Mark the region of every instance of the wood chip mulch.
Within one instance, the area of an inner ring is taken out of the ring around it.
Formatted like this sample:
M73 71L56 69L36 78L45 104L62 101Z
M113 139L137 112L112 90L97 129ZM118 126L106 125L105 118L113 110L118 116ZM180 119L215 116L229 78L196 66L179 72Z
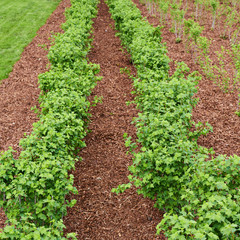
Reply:
M225 154L229 156L235 154L240 156L240 118L235 114L238 104L238 91L225 93L215 84L205 76L200 67L200 66L194 63L191 54L186 52L183 43L176 43L174 33L170 33L171 24L169 20L165 26L161 31L162 31L163 42L165 42L168 50L168 56L174 61L183 61L190 67L191 71L200 71L202 78L198 85L198 93L194 96L200 100L194 109L192 119L196 122L209 122L213 127L213 132L205 136L201 136L198 141L199 145L209 148L213 148L217 155L221 154ZM220 51L223 45L226 49L230 49L230 41L220 38L220 34L223 30L224 26L223 21L219 21L215 31L211 31L211 14L204 12L204 17L200 22L204 27L203 35L212 40L212 45L210 49L210 56L214 64L217 64L216 51ZM145 5L139 3L139 0L132 0L141 11L143 16L154 26L158 26L160 21L158 16L151 16L148 11ZM186 18L190 18L194 14L195 10L193 2L189 3L189 9ZM171 65L170 75L174 70L174 64L172 61ZM232 60L226 55L226 62L230 62ZM232 68L227 70L231 72Z
M134 189L128 190L123 194L117 195L111 193L111 189L119 184L128 182L128 167L132 162L131 156L126 154L127 150L124 144L123 135L126 131L136 139L136 129L131 123L133 117L137 117L137 111L134 105L127 106L125 102L133 100L132 91L132 80L125 74L120 74L120 68L128 68L136 75L136 71L131 63L129 55L121 50L121 42L115 35L114 22L111 18L107 5L101 0L98 16L94 19L93 48L89 55L90 61L99 64L101 68L100 75L104 77L93 91L90 100L96 95L103 96L103 102L90 110L92 115L90 127L91 131L86 138L87 147L81 150L80 155L84 159L76 164L76 169L73 173L75 177L75 185L79 191L79 195L68 197L77 199L77 204L72 208L68 210L68 215L63 219L66 226L66 232L78 232L78 239L124 239L165 239L163 235L156 237L156 225L161 221L163 213L153 207L154 202L138 195ZM39 92L37 75L47 70L47 52L38 45L46 44L48 48L50 44L49 37L55 32L61 32L60 25L65 20L63 13L66 7L70 6L70 0L63 0L57 9L51 16L47 22L40 30L30 45L26 47L19 61L15 64L14 69L8 79L3 80L0 86L0 151L5 150L11 145L16 150L18 155L20 151L18 144L24 133L30 133L32 129L32 124L38 120L35 114L31 111L31 107L38 105ZM200 99L198 106L194 109L193 116L194 121L209 122L214 128L214 132L199 139L199 144L208 147L213 147L218 154L240 154L239 144L240 140L240 118L235 115L237 98L237 94L225 94L209 80L203 77L199 85L199 93L195 96ZM175 60L186 62L192 70L199 70L192 61L191 55L185 52L182 44L176 44L174 35L166 27L163 31L163 41L167 43L169 57ZM152 24L158 25L159 20L149 15L145 6L139 4L138 0L133 0ZM4 213L0 211L0 227L2 227L5 220ZM216 41L214 47L220 47L221 41ZM173 64L171 72L175 68Z
M135 128L131 123L133 117L138 115L133 105L127 107L125 103L132 100L132 81L125 75L120 73L120 68L128 67L135 72L128 55L122 52L120 40L115 36L114 23L111 19L106 4L102 1L100 5L100 11L94 23L94 47L89 55L90 61L101 65L101 71L100 75L104 77L93 92L91 99L96 95L104 97L103 102L92 109L92 122L90 126L92 131L86 138L87 147L80 152L84 160L76 165L75 184L80 192L77 197L78 203L74 208L69 210L65 220L68 232L79 232L78 239L164 239L163 236L155 237L156 225L160 222L163 213L153 207L153 202L138 195L133 189L119 196L111 193L111 189L127 181L128 167L131 163L131 156L126 156L127 150L124 145L123 133L127 132L136 138ZM63 13L66 7L70 6L70 0L63 0L42 28L38 31L37 35L25 49L20 59L15 65L13 70L8 79L3 80L0 86L0 151L4 151L11 145L16 152L17 157L21 150L18 145L19 141L25 133L29 134L32 129L32 124L38 120L31 108L38 104L38 98L40 91L38 87L38 75L47 70L47 51L38 45L45 45L48 49L50 45L49 38L56 32L62 32L60 24L65 21ZM3 211L0 211L0 227L3 227L6 219Z
M21 150L18 144L20 139L24 137L24 133L29 134L32 130L32 124L38 120L36 114L30 109L33 107L38 105L38 99L40 91L38 87L38 75L46 71L48 62L47 55L48 51L44 50L44 48L49 48L51 42L50 38L57 32L63 32L60 25L66 20L64 15L65 9L71 6L70 0L63 0L49 18L44 26L39 29L36 36L28 46L24 50L19 61L15 64L13 69L8 78L1 81L0 86L0 152L7 150L10 146L18 152L14 156L18 156ZM6 219L3 211L0 211L0 228L2 228Z
M103 103L96 106L91 109L92 117L90 127L91 131L86 138L87 147L82 150L80 154L83 160L76 164L76 169L73 173L75 177L75 185L79 192L79 195L71 197L77 199L77 203L73 208L69 209L64 221L67 228L66 232L78 232L78 239L105 239L120 239L124 240L143 239L166 239L162 236L156 238L156 226L161 220L163 213L153 207L154 202L139 196L134 189L128 190L123 194L118 195L111 193L111 189L118 186L119 184L128 182L127 176L129 175L128 166L132 164L131 156L126 156L127 149L124 144L123 135L126 132L135 137L136 133L135 127L131 123L133 117L137 116L137 112L134 105L126 106L126 102L133 100L132 92L132 80L128 78L126 74L120 74L120 68L128 68L132 70L132 74L136 72L131 63L129 56L121 51L121 43L118 37L114 36L116 32L113 28L114 22L110 17L109 10L106 4L101 0L98 16L94 21L94 36L93 48L89 54L89 58L91 62L100 64L101 68L100 74L103 78L93 91L91 98L95 95L103 96Z

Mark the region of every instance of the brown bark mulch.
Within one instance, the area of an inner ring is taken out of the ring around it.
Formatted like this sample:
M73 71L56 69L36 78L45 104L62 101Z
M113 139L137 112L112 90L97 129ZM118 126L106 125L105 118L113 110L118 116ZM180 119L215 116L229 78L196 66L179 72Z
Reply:
M89 55L90 61L99 64L101 68L100 75L104 77L98 84L90 98L91 100L95 95L103 96L103 102L90 110L92 115L90 127L91 131L86 138L87 147L81 150L80 155L84 159L76 164L76 169L73 173L75 177L75 185L80 193L76 196L69 196L77 199L77 204L72 208L68 210L68 215L63 219L67 228L65 232L78 232L78 239L137 239L165 239L163 235L155 237L156 225L161 221L163 213L153 207L154 202L138 195L134 189L128 190L123 194L117 195L111 193L111 189L119 184L128 182L127 177L129 173L127 167L132 164L131 156L126 155L127 150L124 144L123 135L126 131L136 139L136 129L131 123L133 117L137 117L137 111L134 105L126 106L125 102L133 100L132 91L132 80L125 74L120 74L120 68L130 68L133 74L137 72L132 65L129 56L121 50L121 42L115 35L114 22L110 17L109 10L105 3L101 0L98 16L94 21L94 46ZM0 86L0 151L12 146L19 153L18 143L24 132L31 133L32 123L38 120L35 114L30 110L32 106L38 105L38 97L39 93L37 76L46 70L47 61L47 51L37 45L46 44L49 48L50 43L48 39L52 33L61 31L59 26L64 20L63 13L66 7L70 6L70 0L63 0L57 9L38 33L31 44L25 49L20 60L15 66L8 79L3 80ZM234 153L240 155L239 143L240 139L239 133L240 119L234 113L236 109L236 94L225 94L209 80L204 77L199 84L199 93L195 96L201 98L193 113L193 119L197 121L208 122L214 126L214 132L199 139L199 144L208 147L213 147L218 154L223 153L229 155ZM174 34L169 32L169 27L162 29L163 42L167 43L169 57L175 60L186 62L192 71L200 69L193 63L191 55L185 52L182 43L176 45ZM133 0L152 24L158 25L159 20L149 15L145 7L136 0ZM4 214L0 212L0 228L4 222ZM219 48L221 43L218 39L213 48ZM175 68L172 64L171 72Z
M55 32L62 32L61 25L65 20L64 12L66 8L70 7L70 0L63 0L49 18L44 26L39 29L36 36L28 46L24 50L19 61L15 64L13 69L8 78L1 81L0 86L0 152L6 150L11 146L17 151L16 156L18 156L21 150L18 144L20 139L24 137L24 133L29 134L32 130L32 124L38 120L36 114L30 109L33 107L38 105L38 99L40 91L38 87L38 75L46 71L49 62L47 58L47 52L44 48L49 48L51 41L50 39ZM4 227L5 217L3 211L0 211L0 228ZM40 45L44 45L45 47L41 47Z
M111 189L122 183L128 183L128 166L132 164L131 156L126 156L127 149L124 144L123 135L126 132L136 137L136 129L131 123L133 117L137 116L137 112L134 105L126 106L126 101L133 101L132 90L132 80L125 74L120 74L120 68L130 68L134 74L136 71L131 64L129 56L121 51L121 41L114 35L116 32L113 28L114 22L110 17L109 10L106 4L101 0L98 16L94 21L94 34L93 48L88 56L91 62L100 64L101 68L100 74L103 78L94 89L91 98L95 95L103 96L103 103L96 106L91 109L91 123L89 127L91 131L85 139L87 147L82 150L80 154L83 160L76 164L76 169L73 173L75 177L75 185L79 192L79 195L71 197L77 199L77 204L72 208L68 210L68 214L64 219L64 223L67 227L66 232L78 232L78 239L105 239L133 239L164 239L164 236L156 237L156 226L161 220L163 213L153 207L153 202L138 195L134 189L128 190L123 194L118 195L111 193Z
M240 156L240 118L234 113L237 109L238 97L239 92L236 91L232 93L225 93L215 84L204 75L199 65L194 63L191 54L186 52L183 43L176 43L174 33L170 32L171 25L170 22L170 18L169 20L163 29L161 30L163 39L162 42L165 42L168 50L168 56L174 61L183 61L190 67L191 71L200 71L202 78L198 85L198 93L194 96L200 99L193 111L192 119L196 122L209 122L213 127L213 132L205 136L201 136L198 141L199 145L209 148L213 148L217 155L222 154L231 155L235 154ZM220 19L217 24L216 30L212 31L211 28L211 14L204 12L204 16L200 22L204 27L203 36L205 36L212 40L212 43L210 51L210 56L214 64L217 64L217 59L215 51L220 51L222 46L230 50L230 41L220 38L220 33L223 32L223 20ZM133 0L133 1L141 11L143 16L154 26L159 26L159 17L150 15L145 5L139 3L139 0ZM188 13L186 14L186 18L190 18L190 16L194 14L195 11L193 3L190 3ZM174 72L174 65L172 62L170 73ZM226 62L230 62L232 60L226 55ZM227 70L231 73L231 68Z

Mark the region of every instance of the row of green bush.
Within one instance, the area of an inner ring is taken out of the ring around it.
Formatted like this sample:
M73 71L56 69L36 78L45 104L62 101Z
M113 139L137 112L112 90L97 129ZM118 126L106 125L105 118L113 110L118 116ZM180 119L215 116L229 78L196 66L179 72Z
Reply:
M126 146L130 147L133 155L133 164L129 168L131 173L129 177L130 183L121 185L112 191L119 193L130 187L133 183L137 188L138 193L157 201L155 206L166 211L164 218L157 227L157 233L164 231L168 239L240 239L240 206L239 201L240 173L240 158L236 156L227 157L221 155L215 158L212 157L213 151L202 147L197 144L197 140L200 135L206 134L212 129L209 124L195 123L191 120L193 106L198 102L192 97L197 90L196 85L200 78L197 73L187 74L190 69L183 63L178 63L178 67L172 76L169 75L169 59L166 54L166 47L161 42L161 36L160 29L152 26L142 17L139 9L129 0L106 0L109 6L121 39L127 49L131 54L133 63L137 69L138 77L133 80L136 91L135 103L141 112L134 121L137 127L137 141L142 146L139 152L134 151L136 143L132 142L130 136L126 140Z
M40 101L41 110L38 110L40 120L33 124L32 133L21 140L20 144L22 151L18 159L14 159L12 148L0 155L0 205L4 210L8 219L5 228L0 231L0 239L64 239L63 234L64 225L62 219L67 211L67 207L74 206L75 200L69 201L64 197L71 192L78 193L73 184L73 175L68 175L68 171L74 169L75 162L80 159L77 155L78 149L86 146L82 139L86 136L89 117L88 111L91 104L86 100L99 77L94 76L99 72L99 66L88 62L86 56L90 48L91 42L90 36L93 20L97 13L97 0L71 0L72 6L66 10L66 23L63 24L64 34L55 35L55 44L51 48L48 55L51 65L50 71L38 76L41 90ZM74 238L75 234L71 233L66 238Z

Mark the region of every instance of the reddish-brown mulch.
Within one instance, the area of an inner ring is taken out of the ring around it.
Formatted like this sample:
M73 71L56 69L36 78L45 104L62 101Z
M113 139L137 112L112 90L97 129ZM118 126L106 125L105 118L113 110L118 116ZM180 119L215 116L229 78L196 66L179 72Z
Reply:
M113 34L117 32L113 29L114 23L110 18L108 8L105 3L101 0L98 16L94 21L94 46L89 55L89 61L100 64L102 80L93 91L90 100L96 95L103 96L103 103L91 109L92 117L90 127L91 131L86 138L87 147L81 150L80 155L84 159L76 164L76 169L73 173L75 177L75 184L80 194L69 198L77 198L77 204L72 208L68 210L68 215L63 219L67 227L66 232L78 232L78 239L165 239L163 235L155 237L156 225L161 221L163 213L153 207L154 202L139 195L132 189L118 196L111 193L111 189L119 184L128 182L127 177L129 173L127 167L132 164L131 156L126 156L127 149L124 144L123 133L127 132L136 139L136 129L131 123L133 117L137 116L137 111L134 105L126 106L125 102L133 100L132 91L132 80L125 74L120 74L120 68L128 67L134 75L136 71L132 65L129 56L121 51L121 41ZM47 52L37 45L46 44L49 48L51 32L61 32L59 26L64 20L63 14L65 7L70 6L70 0L63 0L57 9L38 33L31 44L25 49L20 60L15 66L8 79L4 80L0 86L0 135L0 150L5 150L11 145L17 152L17 156L20 151L18 144L24 132L31 132L33 122L37 121L36 115L30 110L32 106L37 105L39 92L37 81L38 74L46 71L47 60L46 56ZM240 155L239 143L240 139L239 132L240 118L235 115L237 97L236 93L230 94L225 94L209 80L204 77L199 84L199 93L195 96L200 98L198 106L194 109L193 116L194 121L208 121L214 126L214 133L199 139L199 144L208 147L213 147L218 154L223 153L230 155L234 153ZM163 42L167 43L169 57L174 60L186 62L192 71L201 69L192 60L191 55L185 52L183 44L176 44L174 34L170 33L168 27L162 30ZM158 25L159 20L149 15L145 7L136 0L133 0L152 24ZM217 39L213 49L218 49L222 43L217 37L217 33L205 31ZM0 227L3 227L4 215L0 212ZM171 72L175 69L172 63ZM211 50L213 55L215 50Z
M38 105L38 98L40 91L38 87L38 75L46 71L49 62L47 58L47 51L43 49L40 45L45 45L48 49L52 40L48 39L56 32L62 32L61 25L65 20L64 12L66 8L70 7L70 0L63 0L49 18L44 26L39 29L36 36L28 46L24 50L19 61L14 66L13 70L7 79L2 80L0 87L0 151L6 151L10 145L17 151L16 156L18 156L20 151L19 140L24 137L24 133L30 133L32 129L32 124L38 120L36 114L30 109L34 106ZM4 227L5 217L3 211L0 211L0 228Z
M80 154L83 160L76 164L76 169L73 173L75 177L75 184L80 194L72 197L77 199L77 203L72 209L68 209L68 215L64 218L64 223L67 227L67 232L78 232L78 239L124 239L164 239L164 236L158 237L155 236L156 231L155 227L161 221L162 213L153 207L154 202L144 198L138 195L135 190L128 190L123 194L118 195L111 193L111 189L119 184L128 182L128 166L132 164L131 156L126 156L127 149L124 144L123 135L126 132L135 137L136 133L135 127L131 123L133 117L137 116L137 112L134 105L126 106L125 102L133 100L131 93L132 89L132 80L124 74L120 74L120 68L129 67L135 74L135 70L130 62L130 58L120 50L121 46L120 40L114 35L116 32L113 28L114 22L110 17L109 10L103 0L100 1L98 17L94 20L94 37L93 48L89 55L89 61L100 64L102 80L93 91L92 97L96 95L103 96L103 103L92 108L91 113L92 115L90 127L92 131L86 138L87 147L82 150Z
M194 96L200 99L199 100L198 104L194 109L192 119L196 122L209 122L213 127L213 133L210 133L206 136L201 136L198 141L199 144L208 148L212 147L215 151L216 155L221 154L231 155L235 154L240 156L240 118L234 113L237 109L238 97L239 92L236 91L232 93L224 93L223 91L204 75L199 65L194 63L191 54L186 52L183 43L176 43L174 34L170 30L171 26L169 18L169 21L161 31L162 31L163 42L166 42L168 53L167 55L174 61L183 61L190 67L191 71L199 71L203 76L198 85L198 93ZM203 36L205 36L212 40L212 45L210 51L210 56L214 64L217 64L217 59L215 51L220 51L222 46L230 50L230 41L220 38L220 33L223 32L223 19L218 21L217 28L214 32L211 29L211 14L204 12L204 16L200 22L204 27ZM159 19L158 15L155 17L150 15L145 5L139 3L139 0L133 0L133 1L141 11L143 16L154 26L159 26ZM191 2L186 16L188 19L195 11L193 2ZM172 62L170 73L174 72L174 65ZM226 62L232 61L226 55ZM231 68L227 70L231 72Z

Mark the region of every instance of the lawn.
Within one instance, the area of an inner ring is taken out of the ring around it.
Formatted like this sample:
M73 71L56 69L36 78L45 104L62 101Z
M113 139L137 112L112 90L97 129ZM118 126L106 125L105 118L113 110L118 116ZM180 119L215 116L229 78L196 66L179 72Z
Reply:
M9 73L10 73L15 62L19 59L22 52L25 46L29 44L33 38L40 27L45 23L47 19L50 15L56 8L60 1L61 0L1 0L0 7L0 80L7 78Z

